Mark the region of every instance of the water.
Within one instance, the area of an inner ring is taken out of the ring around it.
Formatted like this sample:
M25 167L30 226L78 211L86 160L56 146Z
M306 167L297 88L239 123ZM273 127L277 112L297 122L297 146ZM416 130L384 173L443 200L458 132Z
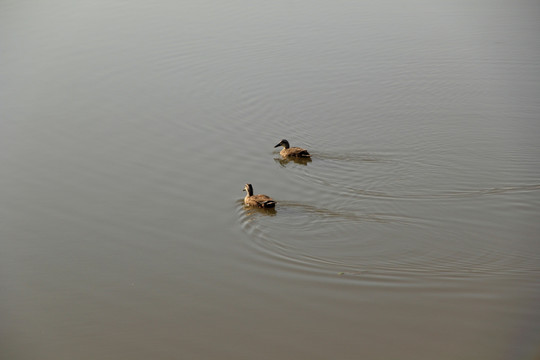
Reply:
M536 2L447 1L379 2L188 2L57 2L4 1L0 7L1 80L0 165L0 273L1 357L8 359L181 359L537 359L540 355L540 222L540 102L539 6ZM242 188L247 182L279 202L274 213L244 209ZM312 152L312 162L283 162L274 146L283 138Z

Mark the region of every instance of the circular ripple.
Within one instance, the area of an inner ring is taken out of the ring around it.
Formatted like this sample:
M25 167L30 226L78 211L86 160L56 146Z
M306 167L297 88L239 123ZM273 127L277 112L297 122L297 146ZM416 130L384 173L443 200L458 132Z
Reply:
M315 271L326 271L349 275L383 274L392 283L404 281L411 276L463 278L537 273L540 256L522 251L507 252L498 244L483 239L482 230L475 235L457 225L448 225L443 219L423 217L405 216L403 212L396 213L347 211L342 209L324 208L304 203L280 201L274 213L245 209L239 202L238 213L243 229L249 234L255 248L260 255L305 266ZM421 200L439 203L442 198L451 201L463 199L476 201L477 197L503 194L518 191L527 192L539 190L537 185L480 190L424 196L409 196L413 201ZM402 198L408 201L408 196L388 196L395 200ZM415 240L404 234L417 233Z

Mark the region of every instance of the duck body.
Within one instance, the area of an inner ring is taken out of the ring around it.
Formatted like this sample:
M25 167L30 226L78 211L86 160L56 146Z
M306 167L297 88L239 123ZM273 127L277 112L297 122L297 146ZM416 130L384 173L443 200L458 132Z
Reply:
M276 202L272 198L266 195L262 194L253 195L253 188L251 184L246 184L243 191L246 191L247 193L244 199L244 205L262 208L275 208Z
M311 157L311 156L308 151L302 148L298 147L290 147L290 145L288 141L284 139L281 142L274 146L275 148L283 145L283 149L280 151L280 155L284 157Z

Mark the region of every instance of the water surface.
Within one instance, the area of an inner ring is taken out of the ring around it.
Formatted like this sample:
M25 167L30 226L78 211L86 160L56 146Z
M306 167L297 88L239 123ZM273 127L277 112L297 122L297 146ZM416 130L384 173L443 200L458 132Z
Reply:
M0 7L1 82L0 163L0 332L0 354L7 359L182 359L537 359L540 355L540 141L540 81L539 6L535 2L439 1L307 2L181 1L115 3L95 1L74 3L60 0L51 3L4 1ZM242 188L247 182L279 202L274 212L244 209ZM283 161L273 146L283 138L312 152L310 162Z

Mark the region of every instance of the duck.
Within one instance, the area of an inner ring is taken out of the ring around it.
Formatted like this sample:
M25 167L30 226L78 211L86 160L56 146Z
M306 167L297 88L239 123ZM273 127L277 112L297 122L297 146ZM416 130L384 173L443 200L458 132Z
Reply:
M280 151L280 155L284 157L302 157L306 158L311 157L311 156L308 151L302 148L298 147L290 147L290 145L288 141L284 139L282 139L278 144L273 147L276 148L280 146L281 146L285 147Z
M263 194L253 195L253 186L250 184L245 184L243 191L246 191L247 193L244 199L244 204L248 206L252 206L262 208L275 208L276 202L272 198L268 196Z

